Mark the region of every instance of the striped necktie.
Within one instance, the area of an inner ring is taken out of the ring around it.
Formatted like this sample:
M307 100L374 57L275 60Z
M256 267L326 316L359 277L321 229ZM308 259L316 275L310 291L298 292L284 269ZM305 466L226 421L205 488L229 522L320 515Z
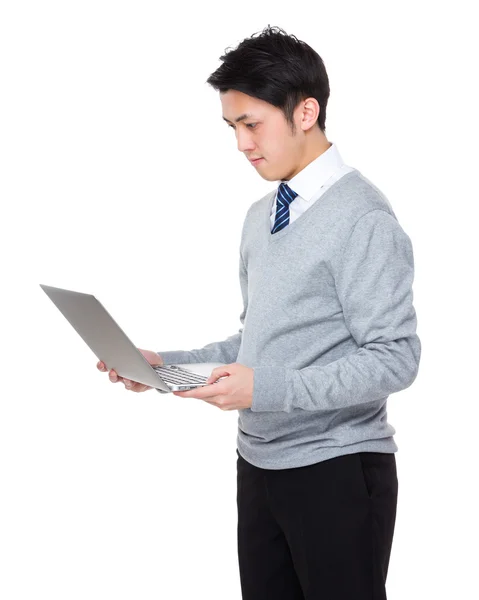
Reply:
M273 234L279 231L288 225L290 215L289 204L299 195L291 189L285 182L281 182L278 189L276 207L276 213L274 225L271 233Z

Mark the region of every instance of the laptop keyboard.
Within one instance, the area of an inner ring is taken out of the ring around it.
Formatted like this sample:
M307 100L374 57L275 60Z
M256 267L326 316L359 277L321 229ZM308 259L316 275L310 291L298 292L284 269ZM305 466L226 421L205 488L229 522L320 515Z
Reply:
M208 377L196 374L186 369L172 365L166 366L157 366L153 367L161 376L164 381L168 383L180 385L187 384L191 384L206 383Z

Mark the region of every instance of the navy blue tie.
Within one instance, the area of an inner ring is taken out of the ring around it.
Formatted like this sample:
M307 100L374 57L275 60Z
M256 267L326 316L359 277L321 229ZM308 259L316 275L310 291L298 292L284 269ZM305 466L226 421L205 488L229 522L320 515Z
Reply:
M299 195L291 189L286 183L282 182L279 186L277 195L276 212L275 220L273 228L271 232L273 234L279 231L288 225L290 215L289 204Z

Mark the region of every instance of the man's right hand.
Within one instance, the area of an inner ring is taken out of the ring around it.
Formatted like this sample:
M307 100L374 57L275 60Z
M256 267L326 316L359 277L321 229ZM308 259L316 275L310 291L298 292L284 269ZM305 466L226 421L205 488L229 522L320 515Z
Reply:
M118 375L114 369L109 370L109 378L112 383L123 382L126 388L132 391L141 392L152 389L152 387L141 383L126 379ZM162 366L164 363L160 355L155 352L138 348L138 349L152 366ZM96 365L100 371L104 372L108 371L108 369L104 362L100 361Z

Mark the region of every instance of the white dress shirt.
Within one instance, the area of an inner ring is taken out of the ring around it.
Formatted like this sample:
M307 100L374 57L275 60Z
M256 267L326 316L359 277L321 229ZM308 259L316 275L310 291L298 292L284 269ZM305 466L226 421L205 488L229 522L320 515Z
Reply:
M289 223L291 223L316 202L332 184L339 180L340 178L354 169L345 164L334 142L331 142L331 146L292 178L286 182L291 189L298 194L289 207L290 214ZM277 192L271 207L271 231L275 221Z

